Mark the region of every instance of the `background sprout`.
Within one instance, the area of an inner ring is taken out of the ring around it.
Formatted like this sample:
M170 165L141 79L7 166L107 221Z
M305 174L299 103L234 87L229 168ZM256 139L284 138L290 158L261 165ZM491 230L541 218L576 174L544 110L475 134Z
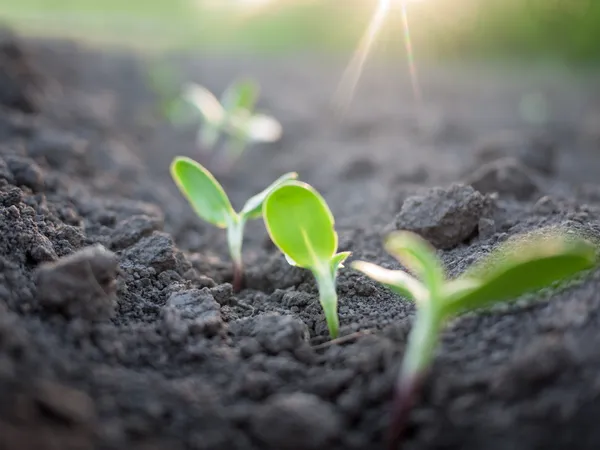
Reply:
M258 85L250 80L241 80L234 83L227 88L220 102L208 89L196 84L190 84L185 91L184 98L197 108L201 115L204 122L198 134L198 142L204 148L211 149L216 145L219 138L222 133L228 134L229 159L234 160L238 158L249 144L260 142L275 142L281 137L282 128L279 122L272 117L264 114L257 114L253 113L259 92Z
M463 312L489 306L495 303L514 299L526 293L536 291L557 282L566 280L583 270L589 269L595 264L596 251L593 245L577 236L554 230L525 235L508 241L456 279L448 280L433 248L418 235L408 232L394 232L385 241L385 249L420 280L405 272L385 269L372 263L356 261L351 266L394 291L414 301L417 308L416 318L410 334L401 370L395 388L390 438L391 448L396 448L419 387L433 359L441 328L447 320Z
M227 239L230 253L233 263L233 287L237 292L241 287L243 274L242 253L242 247L244 227L247 220L260 218L262 211L262 205L265 198L272 189L284 182L295 179L298 175L294 172L286 173L261 192L250 198L239 213L235 212L223 188L210 172L196 161L186 157L176 157L171 166L171 174L180 191L188 201L198 216L217 227L227 229Z
M351 252L337 252L338 238L334 228L334 218L324 199L316 190L306 183L293 181L284 183L270 192L263 204L263 215L267 230L273 242L282 252L289 263L310 270L317 281L321 303L331 337L337 338L339 330L339 321L337 311L336 275L338 270Z

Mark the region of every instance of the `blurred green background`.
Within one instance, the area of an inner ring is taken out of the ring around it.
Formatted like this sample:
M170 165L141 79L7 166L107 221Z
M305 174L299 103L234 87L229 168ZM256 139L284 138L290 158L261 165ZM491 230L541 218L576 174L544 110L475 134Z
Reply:
M13 26L21 32L39 36L69 37L109 45L126 45L148 50L187 49L195 48L211 51L291 52L295 51L350 52L356 45L377 5L377 0L274 0L253 6L250 0L0 0L0 20ZM413 44L420 58L463 60L468 59L537 59L597 64L600 60L600 0L413 0L407 4ZM376 55L404 51L403 33L399 10L394 10L389 16L378 40Z

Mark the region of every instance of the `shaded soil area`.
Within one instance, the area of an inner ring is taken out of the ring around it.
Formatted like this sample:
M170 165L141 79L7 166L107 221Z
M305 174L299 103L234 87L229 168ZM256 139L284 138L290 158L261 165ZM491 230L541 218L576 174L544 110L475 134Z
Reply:
M244 290L233 294L225 235L196 218L169 178L168 165L175 155L199 156L194 143L195 129L175 129L157 117L154 97L144 84L146 66L140 55L90 49L66 42L18 42L6 31L0 37L0 449L295 450L382 448L392 387L413 318L414 306L348 268L341 270L338 285L342 343L329 343L314 281L308 272L289 266L268 240L261 221L249 223L244 255L247 268ZM544 226L562 225L596 236L600 233L600 87L597 76L520 69L501 72L483 68L421 67L423 102L416 103L403 66L398 62L370 65L343 122L331 114L329 102L344 66L305 55L287 60L181 55L171 58L184 75L220 92L238 74L255 76L263 88L260 106L274 113L284 124L284 137L278 144L250 149L232 172L219 177L237 207L284 172L295 170L325 196L336 217L341 250L388 267L399 267L382 249L381 238L389 229L415 229L436 244L450 274L456 275L509 236ZM448 325L420 402L411 414L404 449L596 449L600 447L600 273L594 273L560 293L548 291L490 311L461 317Z

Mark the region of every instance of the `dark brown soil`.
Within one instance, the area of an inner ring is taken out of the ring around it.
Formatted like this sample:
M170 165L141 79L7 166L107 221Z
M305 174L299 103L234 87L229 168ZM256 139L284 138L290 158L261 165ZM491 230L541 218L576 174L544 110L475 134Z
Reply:
M3 33L0 53L0 449L296 450L381 448L387 425L391 390L413 317L413 306L346 267L339 276L341 334L361 334L330 345L313 278L307 272L289 266L268 241L261 221L250 223L245 244L246 288L233 295L224 234L197 219L171 182L167 167L174 155L198 157L192 129L174 129L156 117L153 97L144 85L143 59L130 54L86 49L69 43L29 42L26 47ZM286 60L180 56L172 60L188 76L220 92L238 74L255 75L264 89L260 104L281 119L286 133L280 144L250 149L233 173L220 177L236 207L285 171L295 170L324 194L336 216L341 250L351 250L354 257L397 267L381 248L381 236L389 229L411 227L436 242L450 274L455 275L507 236L549 225L564 225L595 234L600 233L600 87L595 76L543 70L421 67L424 103L415 105L402 63L371 64L345 121L338 122L328 108L343 65L309 56ZM422 396L411 417L403 449L521 450L525 449L600 449L600 273L559 293L547 292L489 312L462 317L448 326ZM543 124L525 121L518 108L524 97L545 95L548 114Z

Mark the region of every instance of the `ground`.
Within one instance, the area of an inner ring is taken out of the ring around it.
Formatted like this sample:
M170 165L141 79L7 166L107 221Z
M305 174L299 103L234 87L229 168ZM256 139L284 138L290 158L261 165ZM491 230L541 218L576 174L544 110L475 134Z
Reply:
M194 144L195 129L174 129L155 114L155 100L144 84L144 58L125 52L93 50L67 42L34 41L17 43L5 32L0 47L0 281L0 433L3 449L295 449L382 449L392 389L414 313L413 305L346 267L338 280L340 322L345 342L330 343L311 274L288 265L269 242L260 220L249 223L244 248L246 271L244 290L233 294L224 233L198 220L177 191L167 169L175 154L202 158ZM600 89L593 75L518 68L501 71L487 67L420 67L423 101L416 102L403 66L396 62L371 63L345 119L333 115L329 103L343 67L342 62L307 56L285 59L178 55L171 60L187 76L219 92L238 74L255 75L263 88L260 106L281 119L285 134L278 144L250 149L232 173L218 176L237 207L284 172L294 170L323 194L335 214L341 249L352 251L352 258L398 267L380 245L386 231L410 226L434 239L450 275L456 275L508 236L545 226L562 225L595 237L599 234ZM561 292L548 291L490 311L460 317L448 326L403 443L404 449L596 449L600 444L600 369L600 273L594 272Z

